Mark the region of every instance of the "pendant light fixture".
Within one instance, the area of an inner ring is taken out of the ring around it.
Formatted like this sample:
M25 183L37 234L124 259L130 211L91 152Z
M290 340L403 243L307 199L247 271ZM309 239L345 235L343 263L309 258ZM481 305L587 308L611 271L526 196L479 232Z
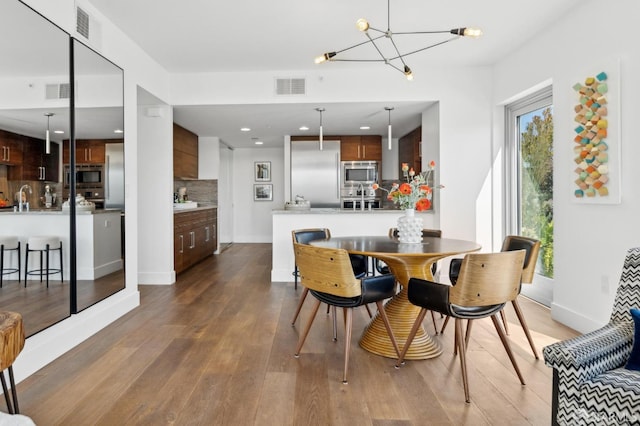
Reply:
M316 111L318 111L320 115L319 126L319 148L322 152L323 148L323 126L322 115L325 110L324 108L316 108Z
M50 117L54 115L54 113L48 112L43 114L47 117L47 126L45 138L45 152L46 154L50 154L51 150L50 131Z
M388 111L388 150L392 150L392 134L391 115L391 111L395 108L393 107L385 107L385 110Z
M357 29L365 34L367 40L339 50L327 52L317 57L315 63L344 61L345 62L377 62L388 65L404 74L408 80L413 80L413 73L411 69L405 62L406 57L464 37L469 38L479 38L482 34L481 30L467 27L444 30L404 31L392 31L390 21L390 0L387 0L387 31L372 27L366 19L362 18L356 22ZM400 43L396 43L395 37L399 40L404 36L412 36L416 38L434 38L424 47L409 51L401 50ZM380 58L367 56L359 57L342 57L341 53L368 44L372 44ZM381 47L385 44L389 45L386 51ZM383 43L386 39L388 43Z

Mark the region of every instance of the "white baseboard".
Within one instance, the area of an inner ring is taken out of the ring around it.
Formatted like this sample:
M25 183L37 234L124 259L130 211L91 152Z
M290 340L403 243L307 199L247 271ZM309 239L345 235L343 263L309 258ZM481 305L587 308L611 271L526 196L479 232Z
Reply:
M587 333L597 329L605 325L607 321L603 322L594 320L593 318L587 317L556 303L551 303L551 315L553 319L581 333Z
M176 281L176 275L174 270L170 272L138 272L138 284L145 285L173 285Z

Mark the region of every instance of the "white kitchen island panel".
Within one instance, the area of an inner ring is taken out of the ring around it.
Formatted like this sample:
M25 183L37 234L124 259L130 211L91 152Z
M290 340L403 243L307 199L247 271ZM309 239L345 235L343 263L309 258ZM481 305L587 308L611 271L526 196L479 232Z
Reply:
M123 268L123 262L121 256L121 210L97 210L93 212L80 212L76 213L77 255L77 280L93 280ZM54 236L60 238L63 248L64 280L68 280L70 276L70 245L69 241L70 227L69 214L61 211L51 210L47 211L13 212L0 212L0 223L3 229L2 233L8 235L15 235L21 242L23 260L28 238L32 236ZM58 264L57 252L53 252L50 256L52 267ZM30 269L36 265L31 262L38 257L31 253L30 259ZM39 280L39 276L33 275L28 278ZM59 279L59 275L53 275L50 279Z
M404 213L399 210L377 210L367 211L323 208L313 209L306 211L282 210L272 210L273 227L272 236L272 265L271 278L272 282L293 282L294 257L291 231L296 229L315 228L328 228L333 236L359 236L363 235L376 236L387 236L390 228L397 226L397 219ZM423 227L428 228L438 228L435 224L435 215L431 212L418 213L423 219Z

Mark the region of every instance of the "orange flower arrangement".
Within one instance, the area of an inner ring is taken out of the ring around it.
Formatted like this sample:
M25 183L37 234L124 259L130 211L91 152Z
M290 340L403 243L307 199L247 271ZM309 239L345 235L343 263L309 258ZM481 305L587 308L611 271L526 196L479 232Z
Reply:
M407 163L402 163L402 171L406 182L400 184L394 183L390 190L381 187L377 184L373 184L373 190L382 189L388 193L387 198L400 206L401 210L414 209L418 211L430 210L433 192L432 188L428 185L429 180L435 169L435 161L429 161L428 170L417 175L413 169L409 167ZM440 184L437 188L444 188Z

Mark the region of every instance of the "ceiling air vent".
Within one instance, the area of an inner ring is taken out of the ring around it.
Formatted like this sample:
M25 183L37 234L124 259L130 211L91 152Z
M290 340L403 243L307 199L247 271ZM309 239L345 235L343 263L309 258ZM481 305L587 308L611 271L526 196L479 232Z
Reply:
M70 83L63 83L61 84L46 84L45 89L45 99L49 100L56 99L70 99Z
M306 80L303 78L276 78L276 95L306 95Z
M76 31L87 39L89 39L90 29L90 22L89 15L85 11L78 7L77 8Z

